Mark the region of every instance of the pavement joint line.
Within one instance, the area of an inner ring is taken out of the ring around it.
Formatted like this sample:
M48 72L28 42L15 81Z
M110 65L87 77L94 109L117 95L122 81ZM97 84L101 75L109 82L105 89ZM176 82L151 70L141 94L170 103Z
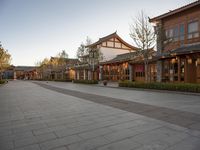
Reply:
M137 102L127 101L129 100L120 99L104 96L94 94L86 93L78 91L66 89L49 85L42 83L36 82L32 82L44 88L61 93L67 95L73 96L81 99L90 101L107 106L108 106L129 112L135 113L141 115L151 118L163 121L180 126L189 129L194 130L194 129L189 127L191 124L195 124L200 122L200 115L195 113L178 110L173 109L165 107L156 106ZM160 113L161 109L165 110L166 115L159 117L155 114ZM194 120L195 117L195 121L191 121L192 120L187 117L187 115L193 116L193 120ZM152 113L151 115L151 110L155 110L153 115ZM122 104L126 105L122 107ZM195 130L199 130L200 132L200 129L195 129ZM157 113L155 113L157 108ZM178 114L179 115L174 115L174 114ZM173 112L175 113L170 113Z

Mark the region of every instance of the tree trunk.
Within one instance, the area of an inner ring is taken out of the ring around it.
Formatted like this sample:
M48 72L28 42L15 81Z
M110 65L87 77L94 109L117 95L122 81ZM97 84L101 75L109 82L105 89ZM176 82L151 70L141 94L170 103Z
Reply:
M148 69L148 61L146 60L144 61L145 67L145 81L146 83L149 82L149 78Z
M0 71L0 80L2 80L2 71Z

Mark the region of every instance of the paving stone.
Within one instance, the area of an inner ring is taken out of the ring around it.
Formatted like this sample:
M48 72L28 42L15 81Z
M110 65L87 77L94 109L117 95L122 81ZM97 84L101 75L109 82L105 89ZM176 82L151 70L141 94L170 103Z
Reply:
M77 135L84 139L88 139L100 136L108 134L113 132L114 131L108 128L102 128L94 130L86 132L84 132Z
M125 138L129 138L137 135L138 134L140 133L138 131L134 131L129 129L124 129L120 131L119 131L104 135L105 139L110 140L108 141L112 142L125 139Z
M50 140L56 139L57 138L55 134L53 133L45 133L47 134L42 134L34 137L36 138L36 139L39 143L44 142Z
M61 148L56 148L52 150L69 150L65 147L59 147Z
M58 148L64 146L74 143L81 141L81 138L76 135L72 135L74 136L63 137L65 138L59 138L54 140L50 140L40 144L41 149L44 150L49 150L54 148Z
M14 146L13 141L9 141L5 142L6 141L0 141L0 149L3 150L10 150L14 148Z
M157 140L155 141L151 141L153 142L146 144L148 143L144 144L141 144L143 145L138 148L133 149L135 150L168 150L166 149L170 146L168 144L162 141Z
M36 144L37 142L36 138L34 137L27 137L29 138L19 139L14 140L14 144L15 148L21 147L33 144Z
M190 136L186 133L175 130L169 128L163 127L160 128L156 129L146 132L145 132L141 134L139 134L131 138L134 141L136 141L142 144L149 145L147 144L154 143L156 141L160 141L160 142L168 144L170 146L175 144L179 142L188 137Z
M20 148L14 149L17 150L40 150L40 148L38 144L35 144L31 145Z
M39 135L52 132L53 131L49 128L44 128L35 130L32 131L34 135Z
M96 137L98 138L94 138L92 139L86 140L73 144L69 145L68 148L70 150L90 150L96 148L100 146L102 146L109 143L105 138L101 137Z
M196 123L195 123L189 126L189 128L195 130L199 130L200 132L200 122Z
M97 150L131 150L141 146L142 145L136 142L134 142L128 139L124 139L126 140L123 140L116 142L108 144L102 147L97 148Z
M199 150L200 148L200 138L193 137L189 137L180 142L176 144L167 150Z

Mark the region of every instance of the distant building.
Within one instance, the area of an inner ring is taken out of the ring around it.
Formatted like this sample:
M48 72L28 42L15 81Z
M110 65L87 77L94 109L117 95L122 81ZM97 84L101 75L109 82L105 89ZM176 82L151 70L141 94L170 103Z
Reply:
M77 65L80 61L78 59L68 58L63 58L62 63L59 63L59 58L57 57L51 57L50 60L51 61L47 64L43 64L42 66L38 67L38 79L47 80L73 80L75 77L75 73L73 69L72 68L76 63Z
M5 71L4 69L3 75L3 79L16 79L16 74L14 70L16 68L13 66L8 67Z
M161 15L149 20L156 25L155 28L157 35L157 55L158 59L157 64L157 82L173 82L196 83L200 83L200 0L192 3Z
M33 80L37 78L37 70L36 72L37 68L38 67L32 66L16 66L14 69L14 71L16 75L16 77L14 78L18 79Z

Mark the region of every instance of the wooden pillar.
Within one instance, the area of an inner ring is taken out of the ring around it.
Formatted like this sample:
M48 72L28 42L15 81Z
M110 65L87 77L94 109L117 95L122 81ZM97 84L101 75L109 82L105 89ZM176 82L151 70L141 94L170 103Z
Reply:
M111 64L109 67L109 80L111 80Z
M177 62L178 60L178 82L181 82L181 60L180 59L182 58L178 57L177 60L178 58Z
M185 68L184 76L184 80L186 81L183 81L187 83L188 81L188 63L187 58L186 56L185 63L185 67L184 70Z
M79 80L80 79L79 70L77 70L77 80Z
M99 66L99 80L102 80L103 76L103 66Z
M86 80L86 70L84 68L84 80Z
M130 64L128 65L129 69L129 80L132 81L133 80L132 77L133 76L132 65Z

